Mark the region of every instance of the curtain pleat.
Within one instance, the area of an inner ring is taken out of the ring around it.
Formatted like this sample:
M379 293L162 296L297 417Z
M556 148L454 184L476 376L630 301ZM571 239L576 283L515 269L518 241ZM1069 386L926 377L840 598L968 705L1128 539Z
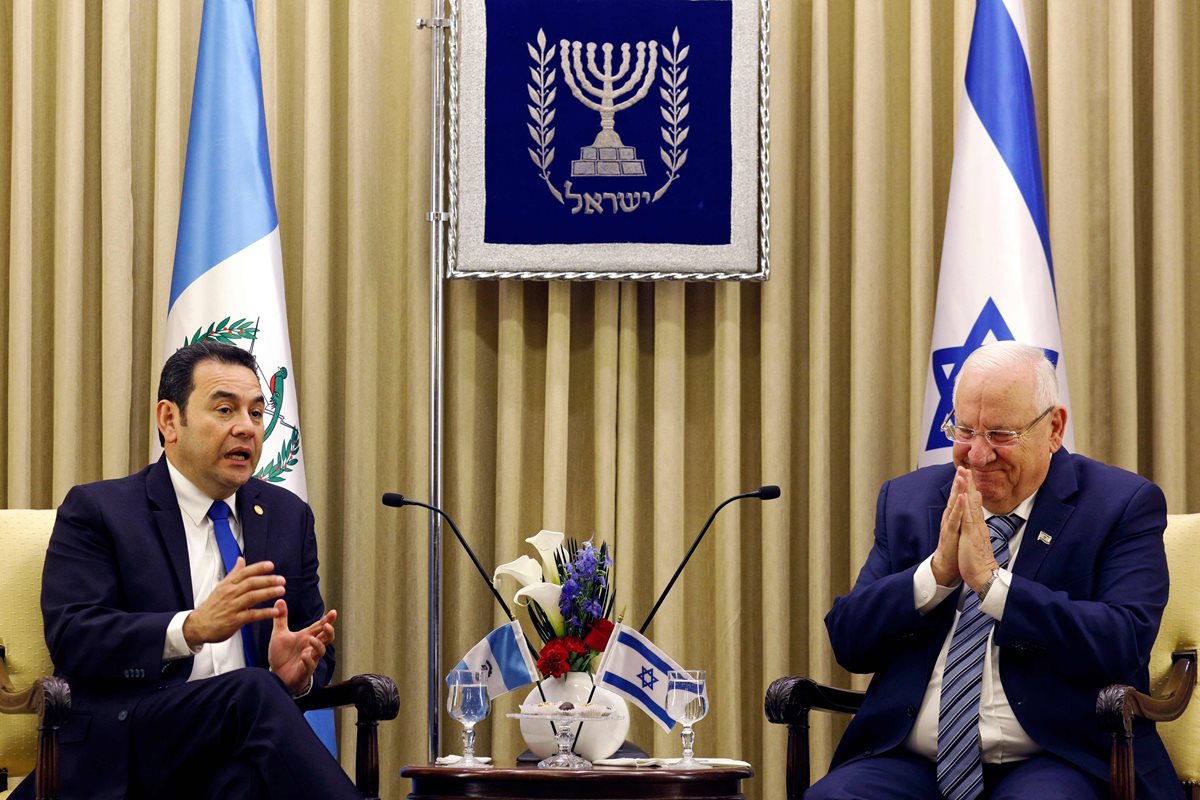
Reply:
M974 8L973 0L798 0L771 8L771 280L764 285L460 282L445 285L443 501L487 570L532 550L523 540L545 527L614 547L617 611L639 626L717 501L768 482L782 486L778 501L743 501L724 509L646 633L687 667L708 669L713 710L696 729L700 751L754 762L748 797L782 797L786 732L763 719L762 693L773 678L798 673L841 686L865 686L834 663L822 620L834 597L848 591L871 545L875 497L882 480L911 468L924 432L920 421L957 117ZM341 675L374 670L397 678L401 718L381 726L384 794L402 796L401 766L425 761L428 514L380 506L383 490L427 500L430 474L429 35L411 23L429 12L429 0L257 1L264 92L311 503L316 511L324 596L340 613L337 644ZM172 266L203 0L10 1L0 15L0 250L8 256L1 282L0 495L8 507L53 507L71 485L140 469L156 436L152 418ZM1065 3L1028 0L1026 14L1072 413L1080 451L1142 473L1163 485L1172 512L1200 511L1200 439L1187 431L1200 414L1200 349L1189 345L1188 312L1200 304L1200 278L1190 263L1200 248L1200 8L1188 1ZM504 617L448 528L443 528L443 671ZM479 746L504 762L524 748L516 725L503 717L525 694L496 701ZM811 722L815 773L827 764L846 720L817 714ZM680 742L635 711L628 738L656 754L676 754ZM458 751L458 726L439 708L442 753ZM354 761L353 717L341 715L342 762Z

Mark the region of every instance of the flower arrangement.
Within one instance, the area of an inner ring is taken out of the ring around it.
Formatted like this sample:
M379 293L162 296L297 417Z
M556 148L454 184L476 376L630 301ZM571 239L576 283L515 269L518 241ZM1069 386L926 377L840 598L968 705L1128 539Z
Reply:
M524 555L497 568L492 581L497 584L502 577L512 578L520 587L513 596L513 601L527 609L533 626L543 643L537 662L537 669L545 676L560 677L569 671L588 671L597 655L605 650L613 628L611 620L614 602L611 577L612 561L607 544L603 543L597 549L590 540L580 543L573 539L567 540L563 533L544 530L526 540L539 552L541 562Z

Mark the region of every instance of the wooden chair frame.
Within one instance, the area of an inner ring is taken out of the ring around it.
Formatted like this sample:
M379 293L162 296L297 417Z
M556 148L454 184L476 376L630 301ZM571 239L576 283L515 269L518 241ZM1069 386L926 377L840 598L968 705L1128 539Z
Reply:
M1163 723L1178 718L1186 709L1196 683L1197 650L1173 652L1173 668L1163 693L1158 696L1144 694L1126 685L1113 685L1101 690L1097 700L1097 715L1102 728L1112 733L1110 793L1114 800L1134 800L1134 768L1132 722L1135 717ZM811 783L808 713L813 709L854 714L861 708L866 693L826 686L804 677L786 677L774 680L765 694L764 708L769 722L788 725L787 773L787 800L800 800ZM1200 784L1184 782L1191 800L1200 800Z
M378 722L396 718L399 710L398 688L390 677L373 674L363 674L317 689L296 701L303 711L354 705L357 711L355 785L366 800L379 800ZM55 677L38 678L29 688L18 690L11 685L4 659L4 648L0 645L0 714L37 714L39 718L35 789L35 800L59 800L58 731L69 715L71 706L70 687L66 681Z

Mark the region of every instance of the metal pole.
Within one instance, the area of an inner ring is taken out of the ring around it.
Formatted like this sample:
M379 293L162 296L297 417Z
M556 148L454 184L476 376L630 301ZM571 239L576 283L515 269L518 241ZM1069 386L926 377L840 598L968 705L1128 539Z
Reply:
M444 56L445 32L444 0L432 0L431 19L418 21L418 28L429 28L432 37L431 58L431 133L430 212L427 217L430 224L430 438L429 457L430 503L442 507L443 433L443 289L442 266L444 258L443 214L444 124ZM428 723L428 758L431 764L439 755L439 738L442 647L441 638L442 610L441 578L442 558L442 522L438 514L429 514L428 574L429 590L427 719Z

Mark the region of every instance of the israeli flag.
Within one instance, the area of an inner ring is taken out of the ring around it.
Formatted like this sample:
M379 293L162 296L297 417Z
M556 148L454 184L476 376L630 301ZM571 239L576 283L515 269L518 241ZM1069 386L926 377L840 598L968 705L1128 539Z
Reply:
M192 105L177 240L166 326L163 362L181 346L202 341L217 341L249 349L257 358L267 407L263 452L255 477L284 486L304 500L308 496L301 453L296 381L290 350L277 215L271 175L253 0L206 0L204 5ZM307 711L306 716L326 747L336 756L333 710Z
M536 666L527 647L518 622L513 621L495 629L473 647L453 669L466 669L482 672L487 684L489 698L494 699L518 688L534 683L537 679ZM450 685L450 675L445 679Z
M621 695L642 709L665 731L669 732L676 723L667 710L668 672L683 670L678 664L648 639L636 631L618 623L615 627L597 673L595 682Z
M1043 348L1057 370L1061 404L1069 405L1029 64L1027 29L1022 0L978 0L966 68L964 92L957 123L954 157L918 460L921 466L950 461L952 447L939 428L953 407L953 386L965 358L981 344L998 340L1015 340ZM1075 449L1069 414L1064 444Z

